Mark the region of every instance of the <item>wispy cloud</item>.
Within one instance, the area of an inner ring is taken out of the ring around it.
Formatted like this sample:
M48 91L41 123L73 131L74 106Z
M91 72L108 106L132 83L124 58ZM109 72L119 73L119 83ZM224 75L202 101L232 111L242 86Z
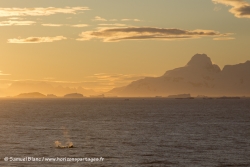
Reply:
M13 20L10 20L6 21L0 21L0 27L3 26L28 26L32 25L36 23L35 21L27 21ZM44 23L40 25L43 25L41 26L52 27L60 27L64 26L73 27L80 28L90 26L87 24L77 24L73 25L67 24L58 24L48 23Z
M23 20L23 18L17 17L12 17L7 19L11 20Z
M119 21L116 19L111 19L108 21Z
M61 8L49 7L47 8L0 8L0 17L4 17L21 16L46 16L56 14L75 14L78 12L86 11L87 10L91 10L87 7L69 7Z
M71 27L81 28L84 27L88 27L90 25L86 24L74 24L76 25L71 25Z
M8 21L1 21L0 23L0 27L3 26L26 26L35 24L37 22L31 21L20 21L16 20L12 21L14 20L10 20Z
M15 43L19 44L28 43L42 43L51 42L63 40L68 38L61 36L57 36L55 37L30 37L22 39L18 38L8 39L8 43Z
M186 30L171 28L170 29L166 28L144 27L124 27L120 28L101 28L95 31L89 31L83 32L80 34L80 38L76 40L89 40L95 38L101 39L105 42L114 42L124 40L172 40L185 39L189 39L205 37L211 36L212 37L216 37L227 36L230 34L222 34L219 32L212 30Z
M145 78L146 77L155 77L154 75L148 74L117 74L103 73L99 73L97 74L92 75L94 76L89 76L89 78L93 81L94 81L99 84L98 85L102 87L102 91L107 91L112 89L116 87L119 87L124 86L132 82L133 81Z
M65 24L41 24L42 26L55 27L59 27L63 26L74 27L78 28L87 27L90 25L86 24L77 24L73 25Z
M6 75L10 75L11 74L6 74L1 71L0 72L0 76Z
M153 75L140 74L142 75L136 74L117 74L101 73L96 73L98 74L94 74L94 76L89 76L92 78L94 78L100 81L123 81L121 82L127 81L129 82L140 79L150 76L151 76Z
M222 4L229 6L233 6L232 7L229 11L237 17L240 18L250 18L250 4L243 0L212 0L213 2L217 4L217 3Z
M139 22L142 20L136 19L125 19L127 18L121 19L108 19L110 20L100 17L101 16L97 16L92 20L95 21L108 21L112 22L116 21L129 22Z
M60 27L64 25L60 24L42 24L42 26L55 27Z
M136 19L123 19L120 21L129 21L140 22L142 20Z
M116 24L97 24L100 26L111 26L120 27L124 27L128 25L124 24L114 23Z
M213 38L213 40L221 41L224 40L234 40L236 38L230 37L220 37L216 38Z
M99 16L97 16L92 20L95 21L106 21L108 20Z
M0 87L2 83L6 85L6 88L13 83L47 83L55 87L68 87L72 88L83 87L89 89L94 89L95 91L99 91L103 92L108 91L116 87L126 86L127 85L133 81L147 77L156 77L155 75L149 74L131 74L111 73L98 73L93 75L84 77L84 81L80 82L69 81L57 80L54 78L45 78L41 80L30 80L32 79L26 80L17 80L1 79L0 77Z

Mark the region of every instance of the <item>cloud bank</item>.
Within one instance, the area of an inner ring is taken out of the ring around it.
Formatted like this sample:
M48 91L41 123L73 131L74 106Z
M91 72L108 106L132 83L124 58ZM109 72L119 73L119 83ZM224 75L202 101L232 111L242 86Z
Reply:
M61 8L50 7L46 8L0 8L0 17L4 17L21 16L47 16L55 14L60 14L58 13L65 14L75 14L80 11L91 10L87 7L69 7Z
M240 18L250 18L250 4L243 0L212 0L213 2L217 4L217 3L222 4L229 6L233 6L232 7L229 11L237 17Z
M26 43L44 43L58 41L63 40L68 38L61 36L57 36L55 37L30 37L23 39L16 38L10 39L8 39L8 43L15 43L19 44Z
M190 39L204 37L211 36L213 37L226 36L229 34L222 34L213 30L186 30L170 28L171 29L165 28L143 27L123 27L121 28L101 28L95 31L90 31L82 32L79 39L76 39L81 41L88 40L95 38L101 39L105 42L115 42L125 40L171 40L186 39Z

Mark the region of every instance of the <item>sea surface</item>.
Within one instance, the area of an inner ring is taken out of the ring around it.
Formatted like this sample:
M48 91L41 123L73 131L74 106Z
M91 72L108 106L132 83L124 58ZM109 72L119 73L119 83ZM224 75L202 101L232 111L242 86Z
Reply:
M0 99L0 167L26 167L33 166L52 167L73 166L80 167L84 166L99 167L194 167L250 167L250 99L175 99L153 98L124 99L122 98L110 99L106 98L100 99L93 99L87 98L85 99ZM104 157L103 161L88 162L88 161L73 162L74 158L90 158L87 160ZM48 158L61 158L61 161L48 162ZM67 147L67 142L72 142L74 148L63 148L63 146ZM26 157L38 159L31 161L23 161ZM56 140L61 143L61 148L55 145Z

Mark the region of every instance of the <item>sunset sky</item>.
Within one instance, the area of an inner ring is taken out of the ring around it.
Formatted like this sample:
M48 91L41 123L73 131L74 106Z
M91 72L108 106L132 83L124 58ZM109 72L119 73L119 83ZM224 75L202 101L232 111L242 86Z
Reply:
M118 86L123 86L134 80L148 76L159 76L168 70L185 65L195 53L205 53L217 64L222 68L227 64L238 64L250 59L249 49L250 33L250 0L153 0L44 0L0 0L0 89L6 88L12 83L18 81L44 81L52 83L64 84L77 83L86 88L90 88L100 91L106 91Z

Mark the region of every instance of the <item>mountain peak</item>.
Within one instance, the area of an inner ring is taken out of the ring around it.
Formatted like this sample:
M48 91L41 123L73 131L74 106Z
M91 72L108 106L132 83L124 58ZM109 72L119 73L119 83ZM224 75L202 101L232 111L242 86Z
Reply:
M203 67L211 67L213 65L211 59L205 54L195 54L188 63L187 66Z
M133 82L128 85L121 88L116 88L109 92L108 91L109 95L116 96L136 97L163 96L186 94L198 95L213 96L250 96L250 61L234 65L226 65L222 71L218 65L212 63L211 59L205 54L195 54L191 59L186 66L173 69L168 71L162 76L158 77L141 79Z

